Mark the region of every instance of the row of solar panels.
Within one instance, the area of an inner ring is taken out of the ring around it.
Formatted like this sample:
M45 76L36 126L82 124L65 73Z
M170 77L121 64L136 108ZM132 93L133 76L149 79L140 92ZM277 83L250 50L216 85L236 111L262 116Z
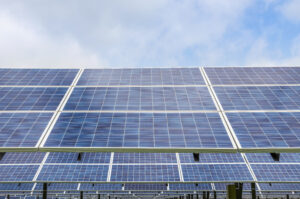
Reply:
M227 182L259 182L263 183L278 182L299 182L300 176L300 154L282 154L280 163L274 161L269 154L246 154L247 162L240 153L228 154L200 154L199 162L195 161L193 154L137 153L85 153L81 154L75 153L6 153L0 162L0 182L76 182L103 183L108 182L115 183L142 182L171 183L177 182L194 183Z
M300 85L296 86L300 78L299 67L249 68L245 68L210 68L160 69L88 69L84 70L68 69L0 69L0 139L1 151L150 151L182 152L201 151L237 152L237 150L250 152L257 151L300 151ZM244 79L252 82L257 82L256 86L223 86L228 84L228 79L236 82ZM224 85L210 88L209 81L215 84L220 81ZM264 84L275 84L283 84L279 86L264 86ZM202 74L207 75L209 80L204 81ZM215 92L217 96L212 96L211 89ZM219 101L221 105L216 107Z

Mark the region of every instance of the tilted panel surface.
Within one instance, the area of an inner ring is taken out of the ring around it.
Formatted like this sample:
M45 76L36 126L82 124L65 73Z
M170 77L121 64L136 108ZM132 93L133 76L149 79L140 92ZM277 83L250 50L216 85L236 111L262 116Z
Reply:
M51 118L52 113L0 113L0 147L34 147L37 143L39 139Z
M250 163L276 163L272 157L270 153L246 153L247 158ZM280 163L300 163L300 153L280 153Z
M0 85L22 85L27 86L31 85L40 86L66 86L71 85L78 71L78 69L0 69Z
M300 191L300 183L259 183L259 185L262 191Z
M209 78L212 84L226 85L239 84L300 84L300 67L225 67L221 68L206 67L205 71Z
M200 72L198 68L142 68L140 69L85 69L77 85L205 85L205 83Z
M114 163L177 163L177 161L175 153L114 153Z
M201 110L216 110L212 99L206 87L78 87L80 88L75 88L64 109L65 110L194 110L192 111Z
M48 183L47 186L47 190L49 191L53 191L57 190L60 191L77 190L78 184L79 183ZM37 183L34 190L36 191L41 190L43 190L43 183Z
M169 190L205 190L209 191L212 190L211 184L209 183L201 183L197 184L169 184Z
M3 191L13 191L11 190L18 191L31 191L34 184L32 183L0 183L0 194L2 190Z
M23 110L29 111L33 110L48 111L55 111L65 94L68 88L60 87L0 87L0 110L4 111Z
M0 182L13 182L28 181L32 181L34 176L36 173L39 166L37 165L0 165Z
M136 148L149 147L154 149L159 147L162 148L196 148L200 149L215 148L220 148L233 149L232 144L224 127L220 117L217 113L62 113L49 136L44 147L96 147L100 148L109 147L129 147Z
M238 163L242 162L243 163L244 161L240 153L199 153L199 163ZM179 154L181 163L197 163L194 158L194 155L191 153L181 153Z
M51 152L47 158L46 163L75 163L79 164L84 163L109 163L110 161L111 153L88 153L82 153L82 154L71 152Z
M24 164L37 163L41 163L45 155L45 153L43 152L25 152L27 153L21 152L6 152L5 154L0 161L0 164Z
M163 190L167 190L167 186L166 185L168 184L155 183L157 184L125 184L124 189L125 190L157 190L161 191Z

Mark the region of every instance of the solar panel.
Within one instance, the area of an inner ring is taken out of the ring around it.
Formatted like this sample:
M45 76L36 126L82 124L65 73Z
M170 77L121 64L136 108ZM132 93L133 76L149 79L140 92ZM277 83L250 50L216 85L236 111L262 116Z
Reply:
M33 183L0 183L0 192L3 191L31 191L33 186Z
M37 165L0 165L0 182L13 182L28 181L28 182L32 181L35 174L36 173L39 166Z
M52 113L0 113L0 147L35 147L39 139L51 118Z
M259 182L299 182L300 176L300 165L298 164L251 164L251 166L258 181Z
M205 190L209 191L212 190L211 184L209 183L200 183L198 184L169 184L169 190L179 190L177 191L182 190L200 190L204 191Z
M180 181L180 179L178 171L178 166L176 165L113 165L112 169L111 178L111 182L169 182Z
M220 68L206 67L205 71L209 78L212 84L221 84L225 85L240 84L300 84L300 67L226 67Z
M80 154L80 160L78 160L79 153L69 152L71 153L65 152L50 152L48 156L46 162L47 163L75 163L79 164L88 163L109 163L110 161L111 153L84 153Z
M80 190L83 191L103 191L114 190L112 191L118 190L122 190L122 184L111 184L97 183L93 184L87 183L82 183L80 186Z
M56 87L58 88L52 87L0 87L0 110L6 111L19 110L28 110L53 111L57 108L60 102L64 96L68 88L60 87Z
M158 183L154 184L125 184L124 189L125 190L159 190L159 191L163 190L167 190L167 186L166 185L168 184L163 184Z
M77 85L205 85L205 83L198 68L144 68L136 69L85 69Z
M191 165L181 165L183 176L185 182L236 182L253 181L252 177L246 165L247 164L193 164Z
M226 114L237 137L243 149L260 148L270 148L277 150L284 148L292 149L293 148L297 149L300 145L300 113L290 113L286 112L282 113L274 112L267 112L263 113L259 112L260 113L228 113Z
M47 190L50 191L62 191L77 190L78 184L79 183L48 183L47 186ZM43 183L37 183L34 190L36 191L41 190L43 190Z
M45 153L41 152L25 152L27 153L21 152L8 152L7 151L0 161L0 164L24 164L37 163L41 163L45 155Z
M199 156L199 163L238 163L242 162L243 163L244 161L240 153L200 153ZM180 158L180 162L183 163L196 163L196 162L192 153L181 153L179 154Z
M137 110L194 110L192 111L201 110L216 110L211 97L206 87L80 87L74 89L64 109L65 110Z
M252 163L273 163L275 162L270 154L271 153L247 153L246 155L249 162ZM280 162L283 163L300 163L300 154L298 153L280 153Z
M114 153L114 162L115 164L120 163L177 163L176 155L173 153Z
M101 182L105 182L107 178L108 166L106 165L44 165L37 179L37 181L49 182L94 182L98 181Z
M0 85L24 85L51 86L64 86L71 85L78 71L78 69L0 69Z
M268 87L262 86L257 86L245 87L239 86L237 87L214 87L214 89L224 110L286 110L293 110L300 109L300 86L272 86Z
M126 152L126 147L136 149L146 147L151 150L172 149L176 148L205 150L222 148L222 150L232 150L233 147L231 142L220 118L217 113L62 113L58 119L45 144L44 147L89 147L98 148L97 150L101 151L101 148L110 148L113 152L115 147L123 147L123 152Z
M300 184L298 183L259 183L259 185L262 191L300 191Z
M231 183L214 183L214 184L216 191L227 191L227 186L233 184ZM250 191L251 189L251 183L243 183L243 191ZM256 189L257 191L257 186Z

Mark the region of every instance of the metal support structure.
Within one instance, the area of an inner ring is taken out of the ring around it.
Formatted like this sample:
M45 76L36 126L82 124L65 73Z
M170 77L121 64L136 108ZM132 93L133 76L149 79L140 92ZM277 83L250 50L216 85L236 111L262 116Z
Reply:
M236 194L236 198L238 199L242 199L243 185L243 183L235 183Z
M2 160L3 156L4 158L5 153L6 152L0 152L0 160Z
M98 199L100 199L100 194L98 194Z
M255 183L251 183L251 191L252 199L256 199L256 188Z
M47 183L43 183L43 199L47 199Z
M203 191L203 199L206 199L206 193L207 192Z
M227 185L227 199L237 199L236 194L236 189L235 185Z
M193 157L195 162L199 162L200 156L200 154L198 153L193 153Z
M287 194L286 198L289 199L289 194Z
M8 193L7 198L8 199L10 199L10 195Z
M270 154L274 161L275 161L279 162L280 160L280 153L270 153Z
M80 191L80 199L83 199L83 191Z
M217 199L217 194L215 190L214 193L214 199Z
M81 161L82 157L82 152L79 152L77 157L77 161Z
M210 195L210 192L208 191L206 192L207 194L206 198L209 199Z

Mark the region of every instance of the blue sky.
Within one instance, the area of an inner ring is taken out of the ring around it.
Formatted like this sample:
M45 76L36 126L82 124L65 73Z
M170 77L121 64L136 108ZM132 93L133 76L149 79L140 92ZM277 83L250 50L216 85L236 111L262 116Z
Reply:
M7 67L13 66L20 67L83 67L87 66L112 67L147 67L180 66L237 66L252 65L261 66L284 65L300 65L300 0L170 0L153 0L149 1L133 0L112 0L108 1L94 0L79 1L75 0L40 0L0 0L0 67Z

